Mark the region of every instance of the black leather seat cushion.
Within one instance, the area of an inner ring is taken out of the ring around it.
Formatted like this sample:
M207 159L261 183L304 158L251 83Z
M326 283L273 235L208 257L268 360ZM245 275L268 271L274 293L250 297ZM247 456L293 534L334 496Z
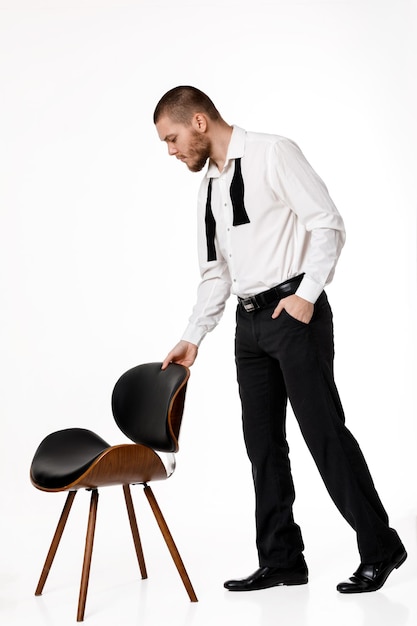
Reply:
M110 446L106 441L90 430L78 428L71 428L52 433L42 441L34 455L31 468L31 476L34 483L47 489L58 489L69 485L82 475L99 455Z

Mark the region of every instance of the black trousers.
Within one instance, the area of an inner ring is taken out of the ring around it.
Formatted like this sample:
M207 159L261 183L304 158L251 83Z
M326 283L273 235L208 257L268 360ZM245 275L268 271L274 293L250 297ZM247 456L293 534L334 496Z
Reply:
M308 325L294 319L284 309L277 319L270 318L277 303L263 309L248 313L238 304L235 349L238 381L242 407L244 437L248 455L251 462L256 498L256 518L257 544L260 566L290 566L304 550L301 530L294 520L292 510L295 494L290 465L285 423L287 403L289 399L305 440L331 497L343 516L356 532L361 562L373 563L389 557L401 543L397 533L389 527L387 514L376 491L365 460L357 442L346 426L343 410L333 375L334 350L332 313L324 291L316 302L313 318Z

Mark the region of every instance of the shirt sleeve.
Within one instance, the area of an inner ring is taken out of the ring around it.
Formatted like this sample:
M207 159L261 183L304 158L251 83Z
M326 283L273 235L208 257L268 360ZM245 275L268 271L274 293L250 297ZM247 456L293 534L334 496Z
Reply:
M313 303L315 302L326 285L332 280L337 262L345 241L345 230L343 221L332 200L324 183L310 165L297 145L289 139L282 138L274 144L269 173L272 187L281 199L297 216L301 223L310 234L309 246L306 257L305 275L296 293L301 297Z
M204 179L201 185L198 200L198 232L197 236L199 261L201 280L197 292L197 299L187 326L182 336L183 340L199 345L207 333L213 330L219 322L223 314L226 302L231 292L231 280L229 270L226 262L221 255L220 251L216 248L217 259L213 261L207 261L207 247L205 233L205 208L208 180Z

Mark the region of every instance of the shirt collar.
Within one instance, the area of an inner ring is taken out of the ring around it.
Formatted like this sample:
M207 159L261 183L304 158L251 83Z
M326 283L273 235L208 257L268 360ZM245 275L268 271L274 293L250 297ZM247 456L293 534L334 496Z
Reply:
M244 156L245 148L245 141L246 131L238 126L233 125L233 129L228 148L224 169L226 169L228 165L229 161ZM214 163L210 162L206 174L206 178L218 178L221 174L217 167Z

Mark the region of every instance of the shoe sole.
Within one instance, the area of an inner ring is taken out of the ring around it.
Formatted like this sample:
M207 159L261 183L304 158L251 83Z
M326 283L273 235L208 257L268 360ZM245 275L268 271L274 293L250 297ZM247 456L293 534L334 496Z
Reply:
M308 583L308 577L303 579L297 579L268 584L264 586L258 586L250 588L240 587L231 588L225 587L228 591L236 592L240 592L257 591L275 587L280 586L296 586L303 585Z
M278 584L274 586L293 586L306 584L308 583L308 579L302 579L304 580L291 581L278 583Z

